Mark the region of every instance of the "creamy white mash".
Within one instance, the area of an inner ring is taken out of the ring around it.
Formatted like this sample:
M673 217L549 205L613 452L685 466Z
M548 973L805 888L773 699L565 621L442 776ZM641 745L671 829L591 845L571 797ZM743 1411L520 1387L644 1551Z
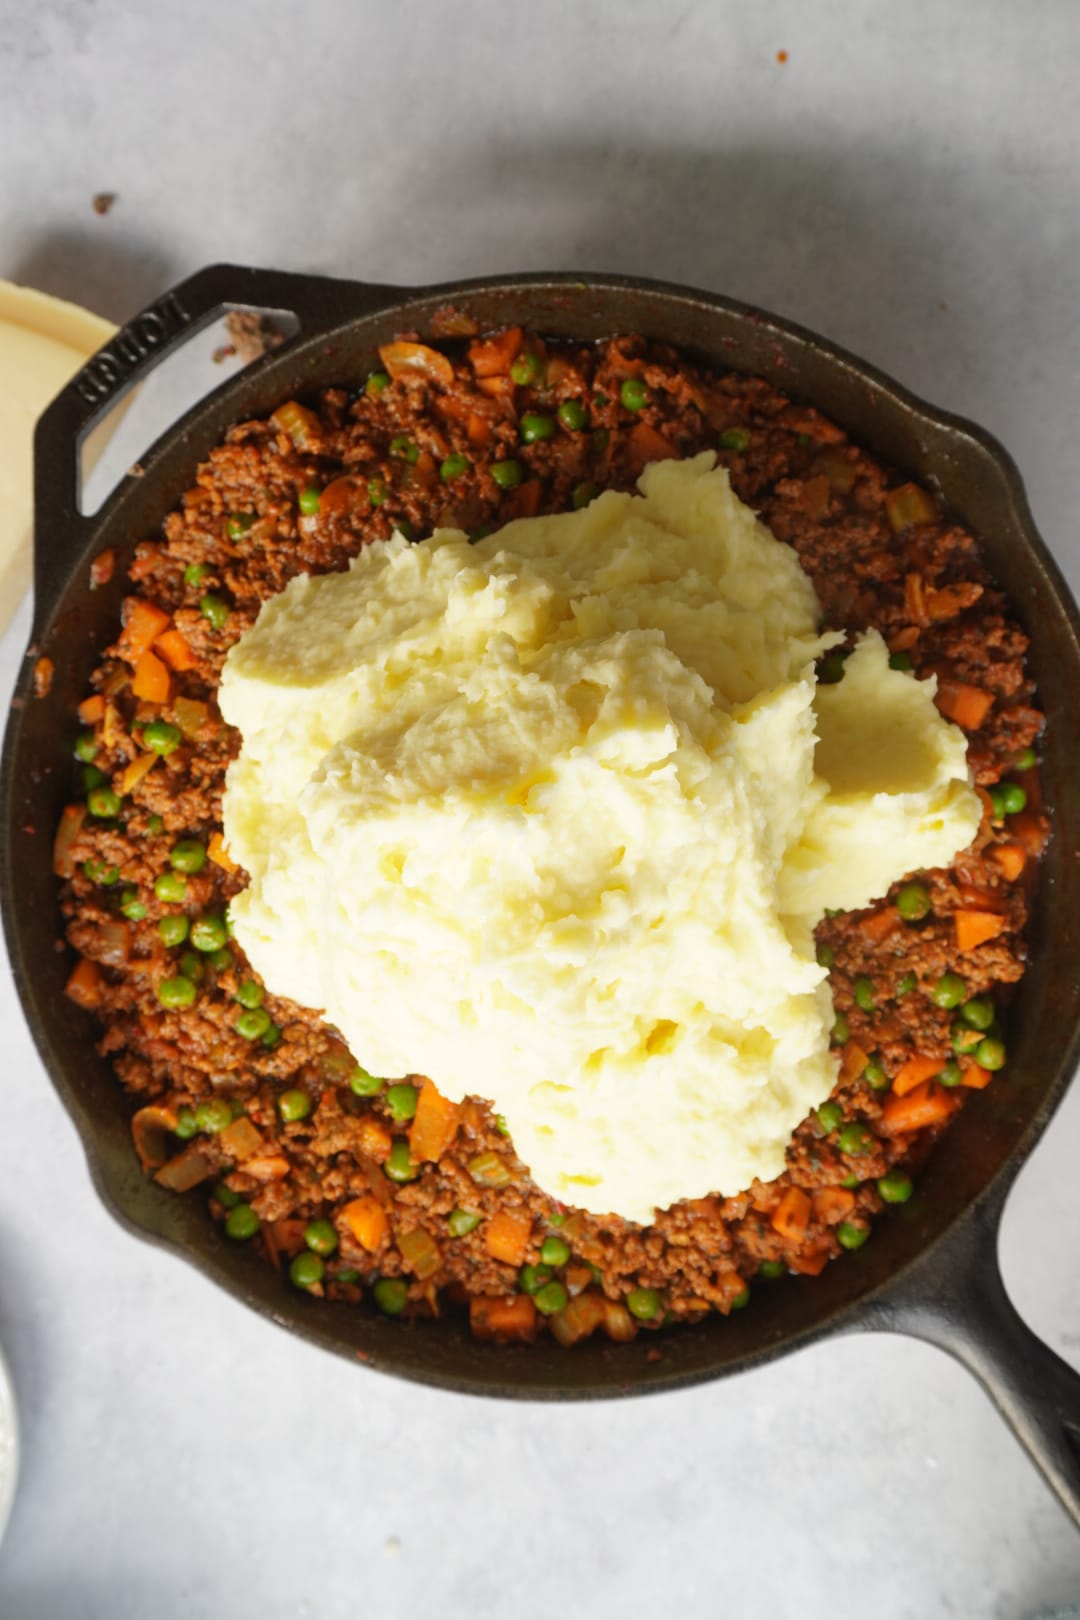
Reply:
M518 521L475 545L453 530L412 546L399 537L367 546L345 574L292 580L229 654L220 691L223 712L244 736L225 794L225 837L251 884L231 905L237 937L270 988L325 1013L372 1073L426 1073L446 1095L491 1098L538 1184L569 1203L642 1221L679 1198L733 1192L780 1173L791 1131L834 1086L831 997L811 937L825 906L863 906L908 869L945 863L975 835L980 807L968 779L964 737L934 709L934 685L891 670L877 634L863 637L837 686L816 688L813 660L840 638L818 632L819 604L793 550L773 539L707 455L648 467L636 496L607 492L582 512Z

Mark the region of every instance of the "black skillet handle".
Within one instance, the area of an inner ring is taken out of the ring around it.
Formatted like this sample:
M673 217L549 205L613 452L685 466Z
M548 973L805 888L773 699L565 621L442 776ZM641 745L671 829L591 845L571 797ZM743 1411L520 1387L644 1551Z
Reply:
M1042 1342L1022 1320L1006 1294L997 1259L998 1230L1007 1188L979 1204L930 1252L918 1260L861 1312L857 1327L905 1333L940 1347L957 1359L977 1378L1079 1528L1080 1524L1080 1374Z
M52 583L64 575L63 557L77 549L97 519L84 517L79 510L80 448L99 420L166 358L229 309L248 307L293 313L300 321L302 340L320 336L352 318L400 301L402 289L335 279L222 264L206 268L173 287L126 324L107 345L94 354L40 417L35 434L35 629L43 623L50 603Z

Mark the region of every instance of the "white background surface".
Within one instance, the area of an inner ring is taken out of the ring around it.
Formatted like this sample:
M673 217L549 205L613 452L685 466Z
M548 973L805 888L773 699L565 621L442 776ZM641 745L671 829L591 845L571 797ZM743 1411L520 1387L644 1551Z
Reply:
M594 268L653 274L718 288L803 320L998 433L1020 461L1041 527L1078 588L1076 424L1080 418L1080 8L1068 0L806 4L538 0L533 3L281 3L0 0L0 270L124 319L180 275L220 258L412 283L514 268ZM883 1337L824 1345L758 1373L684 1395L586 1408L506 1407L390 1384L277 1335L179 1264L124 1235L96 1204L73 1131L48 1087L6 980L0 987L0 1330L13 1368L25 1428L22 1486L0 1566L2 1620L421 1617L747 1613L824 1620L861 1610L879 1620L1010 1620L1080 1596L1080 1540L972 1380L933 1349ZM1011 1199L1002 1245L1008 1287L1033 1326L1075 1365L1080 1360L1079 1091L1074 1089ZM2 645L4 690L20 656L16 630ZM106 218L90 211L95 191L119 195Z

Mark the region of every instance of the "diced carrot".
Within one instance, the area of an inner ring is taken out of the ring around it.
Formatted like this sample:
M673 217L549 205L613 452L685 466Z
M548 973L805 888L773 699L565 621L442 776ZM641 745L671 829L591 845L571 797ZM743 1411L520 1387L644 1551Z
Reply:
M223 870L230 873L236 872L239 868L230 856L222 832L216 831L211 835L207 849L209 859Z
M799 509L813 520L819 519L827 512L831 495L831 484L828 476L820 475L804 480L798 499Z
M89 726L101 721L104 717L105 711L105 697L100 693L96 693L79 703L78 710L79 718L84 725Z
M890 905L859 919L857 926L863 937L871 943L878 944L894 932L900 925L900 916L896 907Z
M979 1065L975 1059L969 1056L963 1055L958 1058L962 1076L961 1082L966 1088L981 1090L988 1085L992 1077L992 1072Z
M981 944L996 937L1004 931L1007 926L1007 919L997 913L972 910L954 912L954 921L957 945L961 952L971 951Z
M1041 855L1048 839L1048 824L1043 816L1027 810L1010 818L1012 832L1029 857L1037 858Z
M100 1003L104 987L103 975L97 963L84 957L80 959L70 976L65 987L66 994L78 1005L87 1010L95 1009Z
M982 726L994 702L993 694L971 684L940 678L935 702L940 712L966 730L976 731Z
M905 610L908 616L918 627L927 623L925 596L922 576L916 573L908 573L905 578Z
M516 1267L524 1263L532 1228L531 1217L511 1211L500 1211L491 1217L485 1226L484 1237L487 1251L494 1259Z
M885 498L887 514L894 532L898 533L911 526L935 522L937 514L933 501L927 492L914 483L906 483L887 492Z
M277 430L287 435L292 441L295 447L302 450L321 437L322 431L320 420L314 412L302 406L297 401L289 400L282 405L270 416L270 423Z
M542 486L539 479L530 479L511 491L503 504L502 514L508 520L535 516L539 508Z
M369 1115L362 1117L358 1123L358 1130L361 1150L370 1157L381 1162L388 1157L392 1147L393 1138L390 1132L380 1121Z
M678 451L664 435L647 423L639 422L632 429L629 436L629 445L635 460L641 464L678 457Z
M998 845L990 849L989 855L999 867L1007 882L1015 882L1022 874L1026 861L1026 853L1022 844L1017 842Z
M531 1296L520 1294L508 1299L499 1296L475 1295L470 1299L470 1326L475 1337L484 1340L492 1339L527 1340L533 1336L536 1326L536 1309Z
M38 658L35 664L33 678L35 696L39 698L45 697L51 688L55 670L55 665L53 660L45 655Z
M897 653L910 650L919 639L919 628L915 625L909 625L902 628L889 637L888 642L890 653Z
M355 1240L368 1252L375 1253L386 1240L389 1234L389 1222L385 1211L377 1199L372 1196L363 1196L350 1201L339 1213Z
M422 379L438 383L445 387L452 386L454 379L452 364L446 356L426 345L413 342L399 341L380 346L379 353L385 369L395 379Z
M184 671L193 668L196 663L196 657L189 644L180 631L174 627L162 633L155 641L155 649L174 671Z
M889 1134L905 1133L944 1123L956 1109L959 1102L940 1086L927 1082L904 1096L891 1095L886 1101L882 1111L882 1128Z
M847 1083L857 1080L869 1064L870 1056L854 1039L849 1039L843 1047L840 1066L840 1079Z
M488 444L492 435L491 425L487 418L476 411L472 411L469 416L466 425L466 434L469 442L473 447L482 448Z
M927 615L932 622L941 622L953 618L977 601L983 593L983 587L976 582L948 585L928 592L926 600Z
M121 656L129 665L136 666L144 653L148 651L158 636L169 627L170 616L155 604L137 597L124 598L122 609L122 630L117 645Z
M342 517L351 513L363 504L366 509L368 498L360 483L351 476L346 475L333 480L323 488L319 497L318 512L320 517Z
M135 666L132 684L132 692L137 698L154 703L163 704L168 701L171 686L168 668L152 651L145 651L139 658Z
M903 1097L940 1073L944 1065L944 1059L925 1055L915 1055L905 1061L894 1078L892 1084L892 1093L896 1096Z
M161 1167L168 1159L170 1146L169 1137L177 1125L177 1115L174 1109L159 1105L147 1105L136 1112L131 1121L131 1130L133 1143L143 1171L148 1173Z
M442 1096L432 1081L425 1077L422 1083L410 1132L410 1155L417 1162L431 1161L435 1162L442 1158L456 1136L460 1121L460 1107Z
M218 1141L228 1157L242 1162L249 1159L264 1147L264 1139L246 1115L242 1115L219 1133Z
M469 347L468 358L478 378L487 378L508 373L512 363L520 351L523 341L523 333L521 327L513 327L489 337L475 340Z
M477 377L476 388L489 397L497 399L509 399L514 393L514 384L509 375L496 375L498 376Z
M152 752L147 752L138 756L125 767L121 779L121 793L126 796L137 786L156 764L160 756Z
M793 1243L800 1243L805 1235L811 1212L811 1200L800 1188L792 1186L787 1189L772 1217L772 1227L785 1239Z
M787 1257L787 1263L790 1270L799 1274L813 1276L818 1276L831 1258L832 1250L827 1243L819 1243L808 1249L797 1252Z
M58 877L68 880L74 876L75 862L71 850L82 829L88 810L84 804L68 804L62 811L53 846L53 872Z
M261 1236L267 1256L276 1269L280 1270L281 1255L291 1259L306 1247L304 1233L308 1222L299 1218L284 1218L279 1220L264 1222L261 1229Z
M1005 897L999 893L973 884L961 882L957 884L957 890L965 910L998 912L1007 909L1007 902Z
M816 1219L828 1225L834 1225L846 1219L855 1208L855 1198L853 1192L841 1187L829 1186L816 1189L812 1196L813 1213Z

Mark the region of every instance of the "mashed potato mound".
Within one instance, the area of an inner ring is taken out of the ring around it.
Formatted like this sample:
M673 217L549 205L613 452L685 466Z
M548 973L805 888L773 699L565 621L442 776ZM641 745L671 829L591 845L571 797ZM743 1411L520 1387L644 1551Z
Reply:
M636 496L607 492L581 512L517 521L473 546L456 530L412 546L399 537L366 546L345 574L293 579L228 655L221 708L244 737L225 795L225 837L252 881L231 907L237 938L271 989L324 1012L371 1073L426 1073L447 1096L491 1098L539 1185L572 1204L641 1221L680 1198L734 1192L780 1173L793 1129L834 1086L831 997L811 934L825 906L864 906L907 870L943 864L970 841L980 820L962 736L933 707L934 683L892 671L877 633L862 637L838 685L817 689L813 662L840 637L819 633L819 604L798 561L735 496L711 453L648 467Z

